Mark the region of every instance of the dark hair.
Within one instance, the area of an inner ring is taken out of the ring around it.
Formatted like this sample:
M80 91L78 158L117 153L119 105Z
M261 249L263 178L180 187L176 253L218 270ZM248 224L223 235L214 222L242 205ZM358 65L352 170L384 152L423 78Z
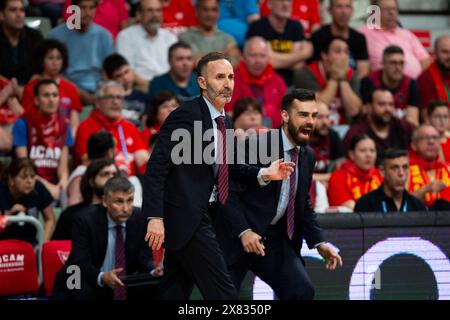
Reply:
M374 96L377 91L386 92L392 93L388 90L388 89L380 87L374 87L370 89L367 98L367 103L373 103L374 99Z
M89 164L86 171L82 177L80 184L80 190L83 200L83 202L87 203L91 203L93 198L94 192L94 188L91 184L91 180L94 180L98 173L104 168L111 165L115 165L114 160L110 159L96 159ZM118 170L118 174L120 174L119 172Z
M320 53L329 53L329 48L330 50L331 45L335 40L339 40L345 42L347 45L348 47L348 40L345 38L341 36L331 36L325 43L325 45L321 48Z
M4 173L4 178L14 178L19 175L22 170L27 169L33 171L36 175L37 173L37 168L35 164L31 159L27 158L15 158L17 159L13 159Z
M431 101L430 101L427 108L427 112L428 116L431 116L436 109L440 107L444 107L449 108L450 106L450 102L441 100L433 100Z
M254 110L261 114L262 114L262 109L261 104L255 99L246 97L238 100L237 100L233 109L233 114L232 118L233 124L239 117L239 116L249 110Z
M295 100L298 100L302 102L311 101L316 101L316 96L315 92L308 89L304 89L300 88L301 89L295 89L285 95L282 100L282 110L284 110L289 111L292 106L292 102Z
M369 139L373 141L373 139L366 134L364 132L353 137L350 142L349 146L349 150L354 151L359 142L363 141L364 140Z
M107 195L112 193L113 192L123 192L134 191L134 187L129 180L125 177L121 175L119 175L108 180L105 185L104 190L104 194Z
M180 101L177 96L173 93L169 91L161 91L151 99L148 105L147 112L146 128L147 127L151 127L157 124L158 124L157 116L159 108L164 102L174 99L179 103L180 103Z
M391 148L387 148L389 149L385 149L382 154L382 159L383 163L385 160L391 159L395 159L401 157L408 157L408 152L407 150Z
M394 45L389 45L391 46L388 46L384 49L382 59L384 60L389 56L393 54L400 54L404 55L404 52L402 48L398 46Z
M41 86L54 85L58 88L58 92L59 91L59 87L57 83L54 80L50 79L42 79L37 82L34 88L34 95L36 98L39 94L39 91Z
M185 49L192 50L191 46L187 43L182 41L180 41L173 44L169 47L168 54L168 59L170 60L174 51L181 48L181 49Z
M114 138L111 133L105 131L101 131L93 134L89 137L87 144L87 149L88 159L92 160L97 159L105 158L107 154L108 150L113 149L115 146L114 142Z
M94 1L96 7L98 4L98 0L71 0L71 5L78 5L82 2L87 1Z
M0 0L0 11L2 11L2 12L6 9L8 1L9 2L14 0ZM21 0L22 4L25 6L24 2L25 1Z
M197 66L197 72L198 76L202 75L202 73L205 68L209 62L213 62L219 60L226 60L230 62L231 63L229 58L226 54L219 52L210 52L202 57L198 63Z
M149 140L149 144L148 145L149 149L152 149L154 146L156 142L159 135L159 132L155 132L157 133L152 134Z
M129 65L128 61L121 55L116 53L115 53L106 57L104 61L103 62L102 68L109 79L113 78L114 71L115 72L120 68L125 65Z
M37 45L33 52L32 69L34 73L38 74L42 74L44 71L44 61L47 54L54 49L58 50L62 57L62 66L60 71L61 75L67 68L68 66L68 52L67 48L65 44L57 40L53 39L44 39Z

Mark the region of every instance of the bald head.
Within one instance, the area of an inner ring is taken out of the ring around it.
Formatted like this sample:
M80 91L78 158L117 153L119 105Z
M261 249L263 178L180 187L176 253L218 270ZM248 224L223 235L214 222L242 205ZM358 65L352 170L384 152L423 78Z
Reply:
M450 73L450 35L442 35L435 40L435 44L434 49L436 58L436 62L439 68L445 73Z
M254 76L258 76L262 74L266 68L269 63L269 48L266 40L261 37L252 37L245 42L243 56L244 62L249 72Z

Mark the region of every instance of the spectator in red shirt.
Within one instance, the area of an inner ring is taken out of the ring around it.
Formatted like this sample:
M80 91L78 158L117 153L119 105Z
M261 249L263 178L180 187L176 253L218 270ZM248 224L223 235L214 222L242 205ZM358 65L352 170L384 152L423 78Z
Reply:
M66 118L70 121L70 126L72 130L72 135L75 136L77 128L79 124L79 114L82 110L82 105L80 96L78 92L78 88L70 81L64 78L63 74L68 66L68 55L66 46L62 43L53 39L46 39L41 42L36 49L34 53L33 67L34 73L34 79L25 85L22 100L23 107L27 112L33 108L36 108L34 96L34 88L38 81L44 79L52 79L58 84L60 97L59 102L59 111L60 115Z
M418 81L421 97L422 117L426 120L426 111L430 101L437 100L450 101L450 35L444 35L437 38L434 45L434 51L435 59L428 69L427 69L419 76Z
M329 40L324 48L322 48L320 61L311 63L295 73L294 78L295 87L309 89L317 92L318 99L329 105L331 112L331 124L335 125L349 123L359 114L362 106L362 102L358 95L360 82L355 72L349 66L349 48L347 40L340 36L333 36Z
M11 125L23 114L24 110L20 102L20 97L21 91L18 84L16 79L14 78L9 81L9 80L0 79L0 126L1 130L5 129L7 132ZM0 151L4 151L9 150L11 146L5 141L0 141ZM11 139L7 139L8 141Z
M15 124L13 130L13 141L15 148L15 155L19 158L23 158L27 157L34 161L37 168L39 179L50 192L55 200L59 199L61 190L65 188L69 173L69 167L68 163L69 149L73 143L71 132L67 119L61 116L58 112L60 98L59 97L58 86L56 82L50 79L42 79L36 85L34 91L37 108L33 108L24 114L24 117L18 120Z
M429 206L433 205L435 201L439 199L450 200L450 171L447 165L439 159L440 141L440 136L438 131L431 125L424 124L418 127L413 133L411 147L409 155L410 161L409 192Z
M291 18L298 21L302 24L305 31L305 35L308 37L314 32L320 28L320 23L321 21L319 13L319 0L288 0L288 2L292 2L292 13ZM271 11L270 0L262 0L260 6L260 12L262 17L268 16Z
M264 125L271 128L278 128L281 123L281 102L283 97L287 90L283 78L274 71L270 63L269 46L267 42L261 37L255 36L246 41L244 48L243 60L241 60L235 72L235 88L231 102L225 106L225 110L228 114L232 112L237 100L246 97L250 97L255 99L261 104L264 117Z
M439 157L441 161L450 164L450 111L447 102L439 100L435 100L430 102L427 110L429 123L438 131L440 135L441 149L439 153Z
M115 137L116 147L115 159L119 169L124 171L130 176L144 172L149 156L148 149L143 143L137 127L132 123L124 119L122 115L122 111L124 106L124 91L122 85L114 81L106 81L99 84L96 94L95 101L95 107L90 116L80 124L76 137L74 151L75 164L77 165L81 162L85 163L87 159L87 141L92 133L104 130L111 133Z
M163 21L161 27L169 29L172 32L178 36L188 28L197 25L197 19L195 14L195 10L193 5L192 0L162 0L163 8Z
M374 141L370 137L365 134L360 134L352 139L348 153L349 161L343 163L340 168L332 173L328 185L328 197L330 206L343 206L353 210L357 200L363 195L378 188L381 184L383 180L381 174L375 166L375 162L377 154Z
M150 100L149 107L146 113L143 118L144 124L144 129L140 132L145 146L149 147L152 135L154 135L159 132L160 128L170 113L177 108L180 104L178 97L174 93L167 91L161 91Z
M416 125L419 125L419 102L420 104L419 89L416 81L404 74L404 67L405 61L404 52L402 48L396 45L392 45L385 48L383 55L382 69L371 72L368 76L362 79L360 93L365 105L370 99L369 97L374 88L381 88L389 90L394 95L395 115L399 118L403 118Z

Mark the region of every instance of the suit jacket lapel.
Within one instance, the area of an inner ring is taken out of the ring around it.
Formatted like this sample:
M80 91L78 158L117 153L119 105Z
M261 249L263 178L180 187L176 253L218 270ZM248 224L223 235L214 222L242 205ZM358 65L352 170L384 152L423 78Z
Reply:
M134 220L132 215L128 220L126 223L126 228L125 249L125 255L127 271L130 268L129 265L137 253L139 249L139 248L136 247L137 241L134 241L135 236L139 233L138 232L137 226Z
M108 230L107 215L105 207L101 207L101 213L97 222L97 230L98 238L97 236L98 241L99 255L100 266L102 265L106 255L108 239Z
M202 134L203 134L208 130L213 129L213 125L210 112L206 103L204 100L203 96L199 96L199 102L202 115L202 125L203 129ZM202 152L210 143L214 143L214 138L212 138L211 141L203 141L203 138L202 141ZM213 165L209 165L212 174L214 177L214 169Z

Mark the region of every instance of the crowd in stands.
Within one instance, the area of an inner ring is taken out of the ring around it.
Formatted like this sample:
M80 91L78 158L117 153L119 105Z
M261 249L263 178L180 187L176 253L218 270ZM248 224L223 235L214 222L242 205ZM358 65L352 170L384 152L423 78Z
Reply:
M135 206L140 207L142 200L140 177L144 172L159 130L170 113L184 102L200 95L195 68L200 57L211 51L225 52L230 58L235 69L235 85L232 101L224 108L234 123L238 138L277 128L281 125L281 102L284 95L294 88L306 88L317 92L318 114L310 143L317 160L311 197L318 212L387 210L392 211L410 210L446 208L450 202L450 34L436 38L432 52L428 52L414 34L399 23L399 8L396 0L244 0L72 0L42 1L0 0L0 156L5 163L0 188L0 209L4 215L21 212L37 217L42 214L46 239L70 239L73 217L88 206L101 203L105 181L114 176L126 176L133 187ZM26 15L38 15L50 18L53 29L46 35L24 24ZM366 26L366 7L372 3L381 9L380 29ZM2 239L13 235L33 243L33 231L21 226L0 235ZM72 5L78 6L80 17L74 16ZM380 209L371 203L386 203ZM55 208L63 213L55 216Z

